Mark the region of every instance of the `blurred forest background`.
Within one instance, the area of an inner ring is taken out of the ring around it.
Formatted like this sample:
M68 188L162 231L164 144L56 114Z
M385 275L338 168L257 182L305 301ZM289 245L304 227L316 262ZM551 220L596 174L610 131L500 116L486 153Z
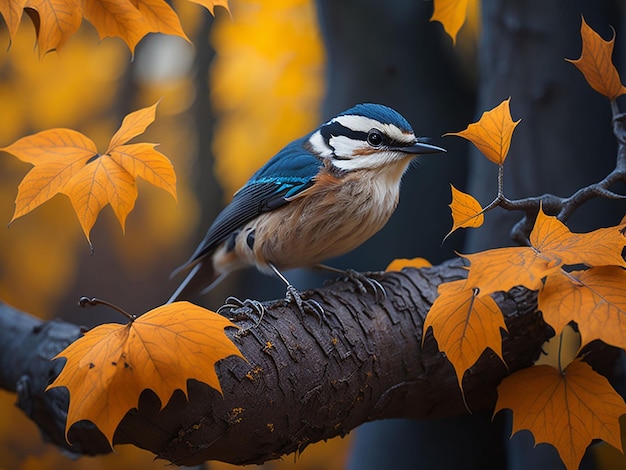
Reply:
M344 109L363 101L384 103L401 111L418 133L449 149L447 156L426 157L405 176L399 209L385 229L357 251L332 262L333 266L382 271L393 258L424 256L436 264L455 254L509 244L510 215L496 213L479 233L456 234L440 246L450 227L449 182L487 202L496 193L494 168L487 167L460 138L441 139L442 134L461 130L483 112L511 95L513 119L522 118L507 161L507 196L516 197L552 192L563 196L604 176L614 163L615 145L610 126L610 110L603 98L587 87L581 75L562 59L580 56L580 14L606 39L617 30L617 57L624 53L622 2L486 0L479 15L477 0L468 1L468 20L454 46L439 24L429 22L433 7L430 1L399 0L383 3L370 0L230 0L231 14L217 7L215 18L198 5L185 0L171 1L192 44L180 38L151 34L140 42L133 57L119 38L101 41L87 21L60 52L38 57L33 24L25 17L13 42L0 22L0 44L9 48L0 53L0 147L45 128L68 127L86 134L103 150L125 114L160 100L156 120L140 140L160 143L159 150L172 160L177 174L178 205L167 193L140 182L138 200L123 233L109 208L103 211L92 232L93 256L67 198L58 197L0 231L0 299L41 318L60 317L87 326L122 319L104 308L78 309L77 300L82 295L101 297L138 315L164 302L176 286L169 273L187 259L217 213L246 179L281 147ZM490 468L532 448L532 440L518 438L517 452L506 440L505 422L492 427L487 416L440 423L401 423L392 430L387 422L359 432L350 468L401 468L414 462L415 442L422 442L424 468L455 468L454 454L476 468ZM0 469L164 468L151 454L126 446L116 447L117 455L71 461L43 442L35 426L12 405L16 396L0 391ZM216 309L227 295L265 300L284 296L283 285L251 271L232 277L200 301ZM262 468L345 469L354 437L311 446L302 455L267 464ZM2 153L0 157L0 222L11 220L17 186L30 166ZM593 204L571 222L574 231L619 221L619 209ZM321 280L305 271L292 275L298 288L319 287ZM371 452L386 445L384 436L404 436L407 440L394 437L382 462ZM522 456L508 468L525 468ZM612 454L595 458L594 463L615 458ZM212 462L213 469L235 467ZM428 467L429 459L448 462Z

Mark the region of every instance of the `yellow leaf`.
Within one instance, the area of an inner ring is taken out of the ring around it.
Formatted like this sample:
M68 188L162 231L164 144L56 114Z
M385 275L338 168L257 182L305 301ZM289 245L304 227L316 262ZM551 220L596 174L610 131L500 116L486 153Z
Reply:
M124 40L133 54L137 44L144 36L150 32L149 24L130 0L83 0L84 17L95 27L98 32L101 39L108 37L119 37Z
M626 405L621 397L611 386L606 378L594 372L589 365L577 359L561 372L557 369L544 365L536 366L521 370L504 379L498 387L498 399L494 413L505 408L513 410L513 434L524 429L531 430L536 443L548 443L555 447L568 470L577 469L587 446L595 439L601 439L615 447L621 451L619 417L626 413Z
M83 16L93 24L102 39L106 37L120 37L133 53L138 42L149 32L154 32L175 35L189 41L181 26L178 15L165 0L0 0L0 14L7 24L10 38L15 38L24 9L31 18L35 27L39 49L42 54L54 50L60 50L66 42L80 27ZM228 0L191 0L206 7L212 14L215 6L222 6L228 11Z
M177 15L167 2L163 0L132 0L134 6L135 6L146 21L151 31L178 36L188 41L189 39L184 32Z
M626 267L626 263L621 254L626 242L623 231L624 225L619 226L603 228L587 233L570 233L570 238L561 245L559 249L564 264L577 264L581 263L590 266L594 266L613 265Z
M598 92L611 100L615 99L626 92L626 88L622 84L618 72L612 61L612 55L614 46L615 36L609 41L603 40L593 29L589 27L582 17L581 29L582 45L581 56L577 60L565 59L577 67L583 74L586 80L591 87Z
M214 9L216 6L220 6L226 9L230 13L228 4L228 0L189 0L203 6L214 16Z
M463 255L471 263L466 286L479 289L481 294L487 295L497 291L507 291L516 286L522 285L532 290L538 289L542 284L542 279L549 274L556 271L560 268L560 259L547 256L528 247L510 247L489 250L471 255Z
M3 18L8 28L10 38L13 40L18 29L22 17L23 9L26 3L26 0L0 0L0 14Z
M555 217L546 215L540 208L530 239L532 247L516 247L496 249L470 255L463 255L471 264L467 282L469 287L479 288L482 294L488 294L499 290L506 291L517 285L522 285L530 289L540 289L544 277L559 270L562 265L585 264L589 266L612 265L626 266L621 254L625 244L625 239L622 232L623 226L604 228L585 234L571 233L567 227Z
M452 201L449 205L452 214L453 222L453 226L451 230L446 236L447 237L459 228L476 228L481 226L484 221L484 217L483 210L479 202L472 196L461 191L450 185L452 192Z
M589 233L573 233L560 221L556 217L547 215L540 209L530 239L531 245L544 253L550 252L552 256L559 258L563 264L585 264L589 266L612 265L620 265L626 267L626 263L621 255L622 249L626 243L626 239L622 233L623 225L598 229Z
M148 126L154 122L156 114L157 101L154 105L132 112L125 116L120 127L112 137L107 150L105 153L109 153L114 148L124 144L133 138L141 134L146 130Z
M513 122L510 112L510 97L491 110L484 112L479 121L471 124L465 130L455 133L447 133L446 136L453 135L461 137L471 142L490 160L499 165L503 164L508 153L513 132L515 128L521 120Z
M455 45L457 33L463 25L466 19L468 0L434 0L434 9L433 14L430 19L430 21L439 21L443 26L445 31L452 39Z
M155 186L168 191L176 200L176 177L171 163L167 157L155 149L156 144L144 143L139 143L135 144L129 144L116 147L108 153L112 160L118 163L127 172L133 177L140 177Z
M137 188L134 178L121 166L111 158L105 155L98 156L76 173L61 192L67 195L70 199L81 224L85 236L90 240L90 232L101 209L110 204L123 230L125 229L125 221L127 216L133 208L137 195Z
M71 35L75 33L81 25L82 19L82 12L80 0L27 0L24 6L35 10L38 14L38 18L35 22L37 33L37 37L40 53L46 53L52 50L59 50L64 45Z
M557 334L571 321L576 321L582 340L582 346L597 339L622 349L626 349L626 270L616 266L601 266L582 271L577 271L570 273L556 273L549 276L538 298L538 308L542 311L545 321L552 326Z
M16 208L11 222L34 209L48 200L62 190L72 177L86 165L88 160L98 153L96 147L91 140L76 131L68 129L56 129L40 132L30 136L22 138L1 150L11 154L23 161L33 164L34 168L27 174L19 185L16 201Z
M411 259L402 258L393 260L387 267L385 270L386 272L395 271L400 271L404 268L408 267L417 268L431 267L432 265L429 261L424 258L419 257Z
M15 211L12 221L29 212L58 193L66 194L71 200L87 239L101 209L110 204L123 230L127 216L133 208L137 195L135 178L139 176L156 186L166 190L176 199L175 176L173 167L166 157L154 149L155 144L121 144L143 132L154 120L155 105L129 114L111 140L107 153L99 155L92 141L78 132L67 129L53 129L20 139L7 147L1 149L34 166L19 185Z
M439 295L433 304L425 319L424 326L424 333L431 326L440 351L445 353L455 369L459 385L462 389L462 381L464 373L477 361L486 348L490 348L504 361L502 354L502 342L500 329L507 331L501 311L493 299L488 296L478 297L478 293L473 289L465 288L465 280L459 280L439 285L438 291Z
M177 302L153 309L127 325L107 324L101 325L88 332L56 356L67 358L67 362L59 375L48 388L67 387L70 397L65 436L72 425L81 420L90 420L103 432L111 445L115 429L127 411L137 406L141 391L148 389L153 390L160 400L163 408L177 388L187 394L187 381L192 378L205 383L221 392L220 383L214 368L217 361L232 355L243 357L238 349L224 333L224 328L237 326L222 316L187 302Z

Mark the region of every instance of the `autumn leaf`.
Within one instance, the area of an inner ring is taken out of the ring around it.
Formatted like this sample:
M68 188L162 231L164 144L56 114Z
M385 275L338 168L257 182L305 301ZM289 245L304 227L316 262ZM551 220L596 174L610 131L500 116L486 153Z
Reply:
M538 289L542 284L542 278L560 269L560 262L558 258L552 258L528 247L508 247L489 250L474 254L462 256L470 261L470 267L467 282L468 287L478 288L482 294L488 294L499 291L508 291L513 287L521 285L532 290Z
M226 9L230 13L228 5L228 0L189 0L203 6L214 16L214 9L216 6L220 6Z
M8 28L10 38L14 38L19 26L22 17L23 9L26 4L26 0L0 0L0 14L3 18Z
M498 398L494 413L505 408L513 410L512 434L524 429L531 430L536 443L548 443L555 447L568 470L577 469L587 447L595 439L601 439L622 451L620 436L619 417L626 413L626 405L621 397L611 386L606 378L594 372L588 364L576 359L562 371L546 365L535 366L518 371L503 380L498 387Z
M96 28L101 39L108 37L119 37L124 40L133 54L138 42L146 35L151 32L159 32L176 35L188 40L183 31L177 16L168 4L162 0L83 0L84 17Z
M452 201L449 205L452 214L453 222L453 227L444 239L444 240L456 230L459 228L475 228L479 227L483 224L484 220L483 210L479 202L472 196L457 189L451 184Z
M395 271L400 271L404 268L408 267L417 268L431 267L432 265L429 261L424 258L418 257L411 259L401 258L393 260L387 267L385 270L386 272Z
M475 289L465 288L465 280L459 280L439 285L438 291L439 295L433 304L426 317L424 324L424 333L431 327L440 351L445 353L455 369L459 385L462 389L462 381L464 373L477 361L486 348L490 348L504 361L502 354L502 347L501 330L507 331L501 311L494 300L488 296L478 297L478 293Z
M581 72L590 86L595 90L601 94L612 100L625 93L626 89L622 84L617 70L612 61L612 57L615 38L615 33L610 41L606 41L590 27L582 17L581 27L582 49L580 58L575 60L569 59L565 59L577 67Z
M551 253L554 257L558 257L562 264L568 265L579 264L585 264L589 266L614 265L620 265L626 267L626 263L621 254L626 241L623 233L624 225L598 229L588 233L572 233L565 224L553 216L547 216L540 208L534 228L530 236L530 242L532 246L544 253Z
M568 229L569 235L558 244L551 248L555 251L559 251L563 263L571 265L576 264L584 264L588 266L604 266L613 265L626 267L626 263L621 253L626 243L626 239L623 232L624 228L623 224L618 226L603 228L587 233L571 233ZM553 219L562 224L557 218Z
M60 192L69 197L76 212L86 237L90 243L89 234L101 209L109 203L124 230L126 216L133 208L137 196L136 177L141 177L152 184L167 191L176 199L175 175L171 162L162 154L155 149L156 144L141 143L135 144L125 144L128 140L140 134L154 121L157 104L129 114L113 137L106 152L99 154L94 143L82 134L69 129L53 129L25 137L6 147L0 149L34 166L19 184L15 211L11 222L31 211Z
M553 274L547 278L544 288L539 292L538 307L547 323L552 326L558 335L571 320L576 322L582 338L582 346L597 339L622 349L626 349L626 283L626 271L618 266L599 266L587 270Z
M439 21L443 26L446 33L452 38L453 44L455 44L458 32L464 24L466 17L468 4L469 0L434 0L434 9L430 21Z
M174 35L189 41L182 28L177 14L165 0L54 0L50 1L38 0L0 0L0 13L7 24L11 41L15 36L24 10L28 13L35 26L40 55L53 50L60 50L69 38L80 27L83 17L93 24L101 39L107 37L120 37L133 53L138 42L150 32ZM191 0L207 8L213 15L215 6L222 6L228 10L227 0Z
M41 54L57 49L61 49L71 35L75 33L79 28L82 20L80 0L55 0L51 1L41 0L27 0L24 6L31 17L37 14L37 18L33 20L36 28L38 48Z
M55 358L64 357L68 359L60 374L48 388L67 387L70 396L65 437L73 424L81 420L90 420L102 431L111 445L115 429L127 411L137 406L141 391L148 389L153 390L160 400L163 408L177 388L187 393L187 380L193 379L206 383L221 393L221 386L215 370L215 362L232 355L243 357L238 349L224 333L224 327L237 327L224 317L188 302L175 302L152 310L126 325L104 324L93 329L61 351Z
M458 132L445 134L445 136L453 135L461 137L471 142L490 160L499 165L503 164L508 153L513 132L515 128L521 120L513 121L510 112L510 97L491 110L484 112L478 122L470 124L465 130Z
M567 227L555 217L546 215L541 208L530 236L531 247L512 247L489 250L479 253L463 256L471 262L467 281L469 287L478 287L483 295L499 291L506 291L517 285L522 285L530 289L537 289L541 287L543 278L558 271L562 265L585 264L589 266L610 265L626 266L621 254L626 240L621 232L622 226L599 229L593 232L580 234L571 233Z

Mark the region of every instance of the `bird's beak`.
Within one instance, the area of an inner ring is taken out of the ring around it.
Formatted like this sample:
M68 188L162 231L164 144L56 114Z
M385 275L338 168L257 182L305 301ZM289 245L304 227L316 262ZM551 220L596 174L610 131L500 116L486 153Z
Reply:
M409 154L419 155L424 154L429 154L436 153L447 152L444 148L416 141L415 143L407 146L398 147L394 147L390 150L400 151Z

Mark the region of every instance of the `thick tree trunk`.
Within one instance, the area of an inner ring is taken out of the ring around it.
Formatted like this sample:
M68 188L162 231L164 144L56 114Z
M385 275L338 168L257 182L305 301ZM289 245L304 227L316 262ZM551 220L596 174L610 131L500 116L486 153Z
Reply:
M458 260L427 269L381 274L379 278L388 295L378 303L373 293L362 294L347 280L308 293L325 308L323 319L274 302L269 306L260 325L240 334L228 331L249 362L231 356L216 365L224 396L204 384L192 380L188 381L188 399L178 390L164 409L151 391L143 392L138 408L127 413L115 435L115 443L132 443L176 464L193 465L210 459L239 464L258 463L303 449L310 443L344 434L366 421L390 418L426 419L468 414L452 367L439 351L430 331L422 342L422 323L441 282L461 278L465 272ZM59 321L43 322L5 306L0 309L0 386L18 393L18 404L40 427L49 440L62 447L68 447L63 436L68 393L62 387L42 392L59 371L63 361L49 361L58 351L80 335L80 327ZM490 351L485 352L477 364L466 373L463 383L466 401L471 411L493 410L497 384L509 373L529 365L539 356L541 344L553 333L536 310L536 293L520 288L496 296L505 316L509 333L503 336L505 365ZM93 454L110 451L102 435L86 421L70 428L71 452ZM608 366L607 348L602 348L598 363Z

